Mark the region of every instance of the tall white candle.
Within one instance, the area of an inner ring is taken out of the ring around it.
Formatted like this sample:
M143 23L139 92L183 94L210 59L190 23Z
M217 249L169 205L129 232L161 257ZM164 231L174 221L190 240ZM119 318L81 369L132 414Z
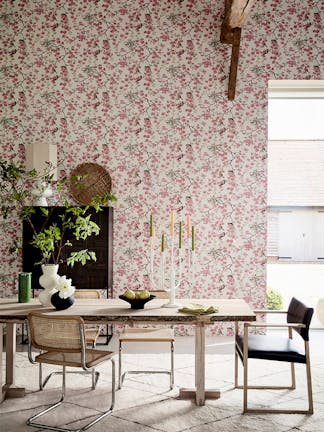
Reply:
M187 218L187 238L190 238L190 216L188 213Z
M170 236L173 237L174 233L174 212L172 209L171 216L170 232Z

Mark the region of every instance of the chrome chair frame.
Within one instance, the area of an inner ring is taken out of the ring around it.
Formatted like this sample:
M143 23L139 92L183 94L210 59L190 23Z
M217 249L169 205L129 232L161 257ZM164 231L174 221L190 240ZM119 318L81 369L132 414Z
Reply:
M123 341L119 339L119 357L118 380L118 389L121 389L124 381L127 374L141 374L145 373L156 374L165 374L170 375L170 389L172 390L174 387L174 340L168 341L157 341L151 340L148 342L152 343L157 342L161 342L170 343L170 370L164 371L166 370L128 370L122 373L122 345ZM126 341L127 343L131 343L133 341ZM133 342L138 342L137 340ZM142 329L138 329L139 331Z
M123 340L123 335L120 335L119 340L119 358L118 381L118 389L121 389L127 374L141 374L145 373L154 374L165 374L170 375L170 389L172 390L174 387L174 335L166 338L159 338L158 336L154 337L154 327L145 328L137 327L134 330L131 326L130 332L135 331L139 334L148 330L152 331L151 337L143 338L136 338L136 333L134 333L134 340L130 335L130 338ZM170 370L129 370L122 373L122 343L135 343L137 342L162 343L170 343ZM155 295L159 298L168 298L168 293L164 290L151 290L150 292ZM173 326L171 326L172 332L173 330ZM158 327L156 330L159 331ZM127 329L125 332L127 333Z
M42 424L35 421L40 417L53 410L64 402L66 391L66 366L62 364L62 381L61 396L59 400L45 409L27 419L26 423L27 425L43 429L64 432L84 432L104 418L112 413L115 403L115 362L113 358L103 360L111 362L112 379L111 392L111 402L110 407L106 411L84 426L78 429L63 428L61 427ZM86 364L86 347L84 327L83 321L80 317L81 322L79 326L81 347L80 351L81 359L81 367L84 371L93 375L93 368L88 368ZM28 355L29 361L33 364L37 364L37 355L33 358L32 346L33 348L30 325L27 319L28 349ZM34 315L43 315L34 313ZM67 317L61 317L65 319Z
M97 299L101 298L100 290L86 289L81 290L75 290L74 295L75 298L88 299ZM43 380L42 364L39 362L39 389L42 391L50 379L50 378L56 375L62 375L64 371L55 371L46 376L47 377ZM90 371L76 371L66 370L65 373L70 374L91 374L92 384L92 389L95 390L100 374L94 368ZM85 327L85 339L86 345L91 342L92 348L96 348L96 343L100 333L100 329L99 325L96 332L97 334L94 338L93 335L88 339L89 332L92 333L96 330L94 329Z

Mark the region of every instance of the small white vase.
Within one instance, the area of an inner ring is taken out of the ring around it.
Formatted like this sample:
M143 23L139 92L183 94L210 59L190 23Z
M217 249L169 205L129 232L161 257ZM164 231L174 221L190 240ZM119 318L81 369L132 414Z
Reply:
M41 291L38 297L41 304L45 306L51 306L51 296L57 291L56 287L60 276L57 274L59 266L54 264L41 265L43 274L40 276L39 281L40 285L45 289Z
M324 298L319 298L319 299L316 306L316 314L319 321L324 325Z

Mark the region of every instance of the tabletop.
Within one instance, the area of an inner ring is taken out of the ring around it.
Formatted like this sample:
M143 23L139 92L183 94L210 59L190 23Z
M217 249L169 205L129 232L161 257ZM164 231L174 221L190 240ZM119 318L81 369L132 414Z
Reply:
M190 303L197 303L206 306L213 306L218 309L216 313L205 315L196 315L179 312L177 308L171 308L161 307L168 301L165 299L154 299L145 304L145 309L131 309L128 303L120 299L76 299L74 304L69 309L58 311L51 307L42 306L37 299L33 299L28 303L18 303L16 299L0 299L0 323L20 323L25 320L29 312L34 311L44 313L49 313L54 315L75 316L80 316L86 321L126 323L133 322L141 322L156 323L163 322L179 324L186 324L202 322L209 324L220 321L255 321L255 315L247 303L242 299L218 299L176 299L176 303L182 306L188 305Z

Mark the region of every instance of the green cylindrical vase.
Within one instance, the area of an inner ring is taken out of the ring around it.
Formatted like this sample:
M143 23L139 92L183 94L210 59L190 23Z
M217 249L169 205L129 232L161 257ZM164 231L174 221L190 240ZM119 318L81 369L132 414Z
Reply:
M29 272L21 272L19 273L18 286L18 302L21 303L27 303L30 301L31 295L31 275L33 275Z

